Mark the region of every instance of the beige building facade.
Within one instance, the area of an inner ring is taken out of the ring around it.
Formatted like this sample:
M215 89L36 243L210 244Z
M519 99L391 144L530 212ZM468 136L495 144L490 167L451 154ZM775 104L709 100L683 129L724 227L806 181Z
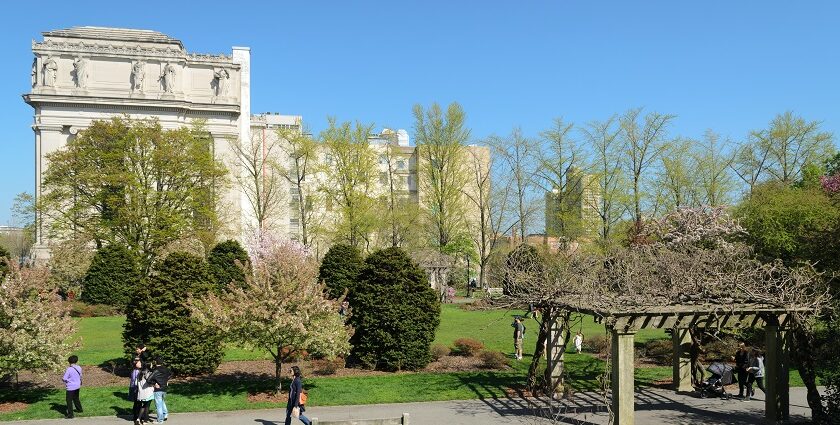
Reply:
M250 103L250 48L233 46L228 54L201 54L189 52L179 40L155 31L97 27L76 27L41 33L44 40L32 42L31 90L22 97L34 109L33 128L36 149L35 198L41 197L42 177L48 166L47 155L60 149L79 132L89 127L93 121L126 115L134 119L157 119L165 130L188 126L196 120L203 120L213 140L213 152L235 178L244 174L230 141L246 141L252 147L280 143L278 130L301 131L302 117L274 113L252 114ZM400 196L418 205L422 198L417 148L410 145L406 130L384 129L367 140L377 160L378 176L371 190L374 197L385 196L393 186ZM231 184L221 197L229 234L222 235L243 240L258 224L251 201L241 185ZM271 220L273 230L293 238L300 238L301 223L295 187L287 181L282 181L283 206ZM39 261L49 258L48 224L39 219L33 256ZM313 214L319 226L328 228L335 215L327 203L321 202ZM317 172L305 183L313 194L319 186L327 184L325 173ZM331 165L330 153L320 145L314 170ZM291 161L286 150L273 150L277 164L286 165ZM325 252L330 241L319 241L315 251ZM469 147L483 158L489 155L485 148Z

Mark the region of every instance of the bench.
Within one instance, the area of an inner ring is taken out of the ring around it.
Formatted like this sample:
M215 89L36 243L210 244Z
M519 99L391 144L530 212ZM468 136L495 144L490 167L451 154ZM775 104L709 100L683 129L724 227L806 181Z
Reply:
M409 425L409 413L403 413L401 417L394 418L374 419L353 419L343 420L321 421L316 417L311 418L312 425Z
M489 296L492 297L502 296L503 294L503 288L497 287L490 287L486 289Z

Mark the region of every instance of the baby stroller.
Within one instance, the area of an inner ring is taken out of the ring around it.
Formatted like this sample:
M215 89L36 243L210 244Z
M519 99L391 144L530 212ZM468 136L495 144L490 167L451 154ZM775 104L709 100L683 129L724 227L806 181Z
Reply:
M706 398L710 396L718 396L727 399L731 397L726 391L724 386L729 385L735 382L733 370L733 367L723 363L712 363L706 370L711 373L710 377L695 387L699 394L700 398Z

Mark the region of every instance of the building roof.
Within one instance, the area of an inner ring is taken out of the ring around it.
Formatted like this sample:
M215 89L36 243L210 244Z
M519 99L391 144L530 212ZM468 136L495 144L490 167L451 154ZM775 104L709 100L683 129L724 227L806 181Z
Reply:
M128 41L145 42L169 44L175 44L183 48L182 42L160 32L149 30L117 28L89 26L82 26L56 30L41 33L45 37L55 37L84 39Z

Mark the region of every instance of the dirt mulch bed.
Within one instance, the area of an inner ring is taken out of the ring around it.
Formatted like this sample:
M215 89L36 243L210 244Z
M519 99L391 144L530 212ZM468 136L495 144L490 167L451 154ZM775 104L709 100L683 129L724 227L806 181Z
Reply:
M9 413L21 411L27 408L28 404L21 402L0 402L0 413Z
M269 360L255 360L251 361L235 361L223 362L213 374L187 378L175 378L170 382L177 383L200 381L225 382L248 380L270 380L274 378L275 371L273 362ZM345 368L342 364L325 360L313 360L284 363L283 370L287 371L293 366L299 366L304 376L312 377L329 376L334 377L379 376L391 375L394 373L353 368ZM107 368L95 366L83 366L83 370L85 386L94 387L128 385L128 370ZM487 371L482 367L480 359L474 357L446 356L432 363L423 370L429 372L454 372ZM23 384L62 388L61 373L42 374L27 371L19 373L19 381Z
M261 392L259 393L249 393L247 398L248 402L253 403L264 403L266 402L271 403L282 404L286 404L288 400L288 393L282 392L279 394L272 392Z

